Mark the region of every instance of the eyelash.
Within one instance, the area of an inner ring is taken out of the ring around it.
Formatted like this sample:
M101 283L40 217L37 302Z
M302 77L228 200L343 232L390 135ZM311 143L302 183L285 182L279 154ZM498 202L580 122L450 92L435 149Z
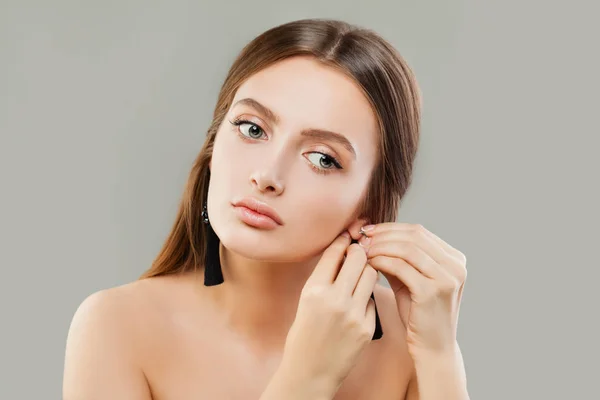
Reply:
M257 124L243 119L237 119L233 121L228 121L234 126L239 127L240 125L249 124L255 126L261 130L264 135L264 129ZM328 154L321 152L310 152L321 154L329 159L333 164L335 169L343 169L338 160L334 157ZM316 166L309 160L310 165L317 173L325 175L332 172L333 168L320 168ZM244 140L248 141L261 140L257 139L250 138L241 133L238 128L236 131L240 137Z

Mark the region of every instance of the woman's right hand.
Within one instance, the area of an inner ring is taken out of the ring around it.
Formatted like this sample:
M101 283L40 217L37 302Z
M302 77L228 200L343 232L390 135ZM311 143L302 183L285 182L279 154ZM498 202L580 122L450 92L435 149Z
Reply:
M283 366L298 379L304 380L308 383L322 384L335 393L351 370L361 352L372 339L375 329L375 305L371 296L378 279L378 275L375 269L368 265L365 251L359 244L351 244L351 237L346 232L334 240L324 253L302 290L295 319L289 331L285 344L282 361Z

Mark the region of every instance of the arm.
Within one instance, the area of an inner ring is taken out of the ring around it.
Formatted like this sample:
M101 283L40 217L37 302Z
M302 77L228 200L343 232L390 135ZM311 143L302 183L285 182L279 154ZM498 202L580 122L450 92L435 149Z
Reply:
M455 353L449 354L429 354L416 357L414 375L409 383L405 400L469 400L469 396L467 391L466 376L461 352L457 345Z
M135 362L132 329L126 314L122 299L117 288L94 293L83 301L74 314L68 334L66 346L63 383L63 400L126 400L152 400L151 393L142 370Z

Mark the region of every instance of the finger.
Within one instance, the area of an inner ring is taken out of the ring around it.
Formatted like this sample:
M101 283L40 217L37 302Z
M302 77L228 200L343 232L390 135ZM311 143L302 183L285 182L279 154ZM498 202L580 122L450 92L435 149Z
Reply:
M366 236L371 237L377 234L393 231L411 231L420 232L434 241L437 245L441 247L443 251L451 257L463 262L467 259L466 258L463 253L450 245L432 232L427 229L420 224L406 223L390 222L388 223L382 223L374 225L372 229L365 231L360 230L362 234Z
M428 235L445 251L452 257L460 261L467 260L463 253L449 244L443 240L438 236L432 232L426 229L421 225L417 224L417 226L413 229L422 230Z
M392 238L391 240L380 242L370 246L367 252L367 257L369 260L378 256L382 256L393 257L402 259L410 264L421 273L429 278L434 279L444 275L443 269L437 262L418 246L414 243L403 241L398 241Z
M399 228L397 229L390 229L384 230L377 234L364 238L361 242L362 246L367 248L367 255L371 254L371 249L379 243L382 242L403 242L412 243L419 247L423 251L431 258L439 264L447 263L449 256L434 240L423 232L418 230Z
M367 263L363 270L352 296L353 300L357 305L359 307L365 307L369 301L370 297L373 292L379 278L378 273L374 268Z
M369 263L374 269L395 277L407 287L412 294L418 296L426 292L427 286L432 284L431 280L419 272L411 265L402 259L384 256L378 256L368 261Z
M312 273L307 280L306 284L332 284L339 270L339 266L342 262L351 240L349 234L341 234L327 247Z
M462 281L466 279L466 272L465 261L453 257L443 250L437 242L428 235L418 229L390 229L370 237L363 237L361 245L367 249L367 256L369 257L373 254L370 249L380 243L387 242L398 241L398 243L408 243L415 244L437 263L437 269L442 277L446 277L450 276Z
M340 295L347 296L351 296L363 271L367 261L367 257L363 248L355 243L349 246L346 253L346 258L337 276L333 285L339 290Z

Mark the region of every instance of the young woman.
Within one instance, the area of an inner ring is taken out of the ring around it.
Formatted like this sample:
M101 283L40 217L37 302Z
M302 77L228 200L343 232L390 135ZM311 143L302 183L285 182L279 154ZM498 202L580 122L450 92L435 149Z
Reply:
M94 293L81 304L73 318L67 342L63 390L65 399L156 399L357 399L400 400L468 399L463 363L456 339L458 311L466 273L464 255L420 225L395 222L400 201L409 187L419 140L420 96L413 74L397 51L375 32L335 20L313 19L290 22L270 29L250 42L235 60L222 87L204 145L193 166L172 231L151 268L136 282ZM376 283L380 271L389 281L391 288Z

